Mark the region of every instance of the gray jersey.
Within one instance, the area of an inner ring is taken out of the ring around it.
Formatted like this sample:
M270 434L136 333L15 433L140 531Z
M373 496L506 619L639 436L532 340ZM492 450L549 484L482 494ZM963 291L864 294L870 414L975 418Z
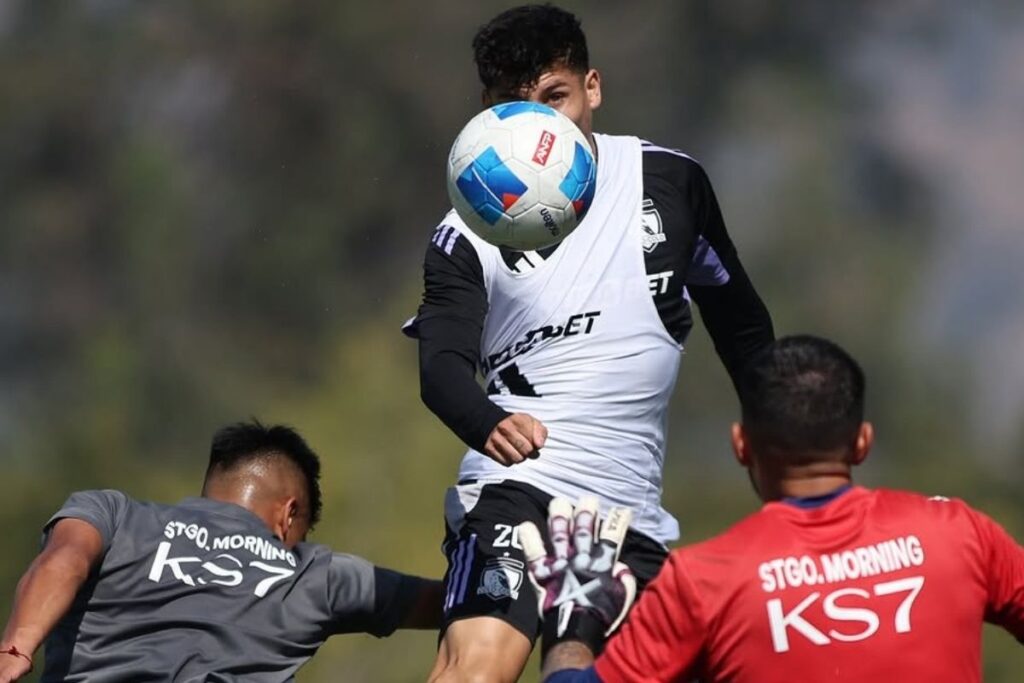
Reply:
M43 681L87 681L94 683L118 681L288 681L331 634L362 632L384 637L394 631L411 601L419 580L374 566L361 558L332 552L326 546L303 543L289 551L254 514L237 505L201 498L189 498L174 506L139 502L116 490L75 492L47 524L47 532L59 518L82 519L100 530L105 553L69 610L46 641Z

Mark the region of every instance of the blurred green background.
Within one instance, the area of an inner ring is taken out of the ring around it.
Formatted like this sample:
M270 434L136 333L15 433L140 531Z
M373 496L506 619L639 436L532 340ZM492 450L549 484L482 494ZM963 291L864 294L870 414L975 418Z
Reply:
M446 209L443 170L448 145L480 101L469 45L474 29L510 3L270 1L0 0L0 524L5 536L0 564L0 614L6 614L17 579L37 549L39 527L73 489L116 486L136 497L170 501L197 493L211 433L223 423L253 416L298 427L324 458L325 515L315 540L412 572L440 575L441 499L457 468L462 447L419 402L415 346L398 332L419 301L421 257L433 228ZM878 443L861 481L963 497L1024 538L1024 356L1024 153L1024 7L1018 3L904 2L822 3L733 0L721 2L566 2L581 17L604 82L605 103L595 120L598 131L635 134L689 152L703 163L715 184L727 223L781 333L811 331L838 339L865 364ZM733 465L726 436L737 403L702 328L690 340L673 408L665 505L681 518L686 542L706 538L757 506L742 471ZM301 672L300 681L417 681L433 663L434 635L400 634L388 639L337 637ZM1021 681L1024 654L1011 638L991 628L985 634L986 681Z

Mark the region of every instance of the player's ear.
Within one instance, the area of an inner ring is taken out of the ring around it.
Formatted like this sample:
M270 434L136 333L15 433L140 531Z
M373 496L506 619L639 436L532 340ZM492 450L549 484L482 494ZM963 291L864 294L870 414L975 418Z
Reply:
M295 522L298 511L298 500L294 497L288 497L282 501L277 510L275 522L275 533L283 542L287 543L290 530Z
M598 109L602 101L601 84L601 78L599 72L595 69L590 69L584 77L584 87L590 110Z
M294 497L289 497L286 508L287 510L287 520L288 528L291 529L299 512L299 505L297 499Z
M862 463L867 457L873 444L874 438L874 434L873 425L866 421L861 423L854 446L854 450L852 455L851 464L858 465Z
M734 454L738 463L744 467L750 468L749 445L746 435L741 424L735 421L731 427L731 441Z

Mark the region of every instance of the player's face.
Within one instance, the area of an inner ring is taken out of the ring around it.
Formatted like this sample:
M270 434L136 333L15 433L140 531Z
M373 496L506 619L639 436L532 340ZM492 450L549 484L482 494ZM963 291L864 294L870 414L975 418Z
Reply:
M489 106L506 101L519 100L526 100L547 105L557 110L572 120L589 139L592 133L592 111L600 106L601 99L600 73L593 69L581 74L559 64L543 72L533 87L517 93L486 92L484 96L485 105Z

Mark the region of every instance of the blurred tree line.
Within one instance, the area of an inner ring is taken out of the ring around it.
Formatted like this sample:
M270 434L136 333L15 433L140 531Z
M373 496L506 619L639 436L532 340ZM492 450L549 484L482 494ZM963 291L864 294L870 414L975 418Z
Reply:
M210 434L222 423L254 416L299 427L324 459L325 511L315 539L407 571L440 575L441 499L457 468L462 446L419 404L415 347L397 329L418 303L421 257L432 229L445 211L443 168L447 146L480 102L469 46L475 28L509 3L371 3L241 1L136 3L128 0L8 0L0 4L0 462L3 466L0 523L7 534L0 566L0 613L6 615L15 582L37 549L40 526L72 490L111 486L139 498L172 501L198 491ZM869 411L880 439L864 481L965 497L1024 538L1020 438L1002 445L1004 458L982 459L967 420L969 367L920 350L906 324L934 230L936 198L944 189L932 170L889 147L874 115L888 96L849 68L868 35L896 14L896 34L940 49L957 20L948 3L932 14L868 3L666 2L565 4L581 15L606 90L598 130L632 133L687 151L702 161L715 183L728 225L781 333L810 331L836 338L864 363L869 379ZM725 432L737 409L730 385L701 329L692 335L673 407L665 505L680 517L687 542L707 537L757 506L742 471L732 464ZM335 638L303 672L299 680L420 681L433 659L434 635L403 634L388 640ZM1010 637L986 632L986 680L1017 681L1024 659Z

